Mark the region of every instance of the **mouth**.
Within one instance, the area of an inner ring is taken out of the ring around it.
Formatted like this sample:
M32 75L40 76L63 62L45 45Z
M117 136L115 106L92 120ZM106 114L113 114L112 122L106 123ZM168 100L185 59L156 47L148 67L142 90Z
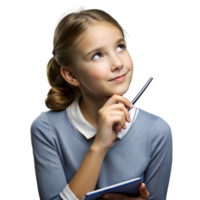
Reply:
M116 83L123 82L125 80L126 76L126 74L125 74L121 76L119 76L111 80L108 81L118 82Z
M125 74L122 75L108 81L111 81L123 78L127 75Z

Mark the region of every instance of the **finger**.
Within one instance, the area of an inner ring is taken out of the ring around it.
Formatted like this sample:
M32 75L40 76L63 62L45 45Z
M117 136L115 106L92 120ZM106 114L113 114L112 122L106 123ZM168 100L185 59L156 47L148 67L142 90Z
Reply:
M149 192L147 191L145 183L142 183L140 186L139 191L140 189L140 197L146 199L149 197Z
M116 200L128 200L131 198L129 197L128 196L121 193L110 193L108 194L104 194L103 197L104 200L111 200L109 199Z
M126 118L126 120L129 124L131 121L130 114L125 105L121 103L118 104L122 107L120 108L124 111Z
M127 107L132 109L133 107L132 103L126 98L122 96L115 94L110 98L109 98L107 102L106 101L106 105L109 105L114 103L115 104L118 102L122 103Z

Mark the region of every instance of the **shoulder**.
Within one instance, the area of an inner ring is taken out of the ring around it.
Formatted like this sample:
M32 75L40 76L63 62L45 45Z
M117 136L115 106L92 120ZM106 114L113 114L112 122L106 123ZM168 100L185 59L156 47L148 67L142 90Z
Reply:
M161 117L150 113L140 109L141 118L145 118L145 122L144 127L146 123L150 125L146 128L148 128L149 142L150 152L150 156L153 158L160 153L163 155L168 155L170 158L172 155L172 133L170 125Z
M49 114L48 116L49 111L47 111L39 114L33 121L30 128L31 136L31 140L33 147L35 150L38 149L38 151L47 147L54 148L55 150L56 146L55 143L55 139L53 136L52 125L49 119Z
M31 139L33 146L34 147L35 147L39 145L45 144L51 142L52 144L51 127L51 126L49 122L48 118L46 114L46 112L43 112L35 118L32 123L30 129L31 135Z
M43 112L37 116L33 121L31 124L31 131L32 133L35 129L39 129L44 128L50 129L50 126L48 118L46 112Z
M154 124L153 128L152 129L152 140L157 140L155 139L159 140L159 143L162 139L163 142L170 142L170 141L172 137L172 133L170 125L162 118L160 117L158 117Z
M149 131L148 131L150 135L151 141L154 140L171 140L172 136L172 133L170 125L161 117L157 115L153 114L139 108L140 118L140 119L143 123L145 127L147 127Z
M65 115L67 115L66 110L56 111L50 110L41 113L32 121L30 129L31 131L31 137L43 137L50 140L57 138L57 132L58 130L62 132L63 127L67 126L68 122L68 117Z

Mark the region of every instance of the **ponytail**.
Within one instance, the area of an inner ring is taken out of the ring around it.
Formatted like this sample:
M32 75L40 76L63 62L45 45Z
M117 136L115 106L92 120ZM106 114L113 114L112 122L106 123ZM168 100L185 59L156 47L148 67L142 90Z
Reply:
M48 63L47 68L47 75L49 84L53 87L49 90L45 103L47 107L53 110L59 111L60 110L66 109L77 96L79 94L76 92L80 92L81 91L77 88L69 84L62 76L60 72L61 67L57 62L53 56Z

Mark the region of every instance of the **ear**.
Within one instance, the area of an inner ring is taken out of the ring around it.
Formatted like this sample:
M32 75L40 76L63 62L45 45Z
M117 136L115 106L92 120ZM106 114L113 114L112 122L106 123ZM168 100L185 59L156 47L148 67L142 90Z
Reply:
M62 66L61 69L61 74L64 79L69 83L74 86L78 86L80 83L78 79L76 77L72 71L72 70L67 67Z

